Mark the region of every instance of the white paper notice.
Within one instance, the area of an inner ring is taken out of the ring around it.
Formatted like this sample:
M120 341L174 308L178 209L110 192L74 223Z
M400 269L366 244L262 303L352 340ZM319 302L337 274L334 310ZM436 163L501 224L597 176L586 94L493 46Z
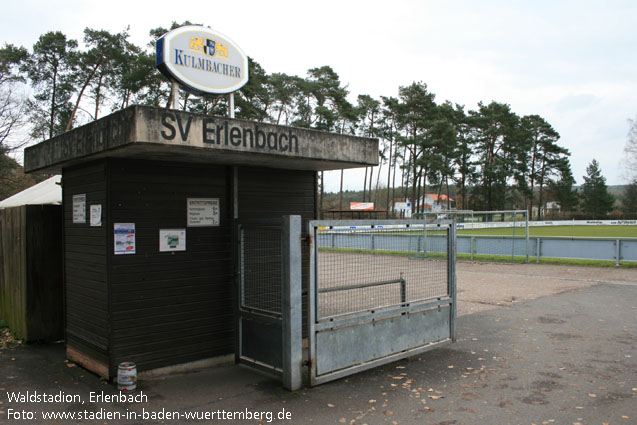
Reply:
M102 224L102 207L101 203L96 205L91 205L90 208L90 226L95 227L100 227Z
M86 194L79 194L73 196L73 216L72 223L86 223Z
M114 255L129 254L135 254L136 250L135 237L135 223L114 223Z
M187 198L187 223L188 227L196 227L219 226L220 220L220 204L218 198Z
M186 251L186 229L161 229L159 236L159 248L160 252L173 251Z

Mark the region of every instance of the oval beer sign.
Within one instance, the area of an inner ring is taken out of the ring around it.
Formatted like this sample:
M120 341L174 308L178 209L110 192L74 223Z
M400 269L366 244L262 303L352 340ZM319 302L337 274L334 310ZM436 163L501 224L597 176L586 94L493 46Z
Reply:
M229 38L204 26L184 26L168 32L158 39L156 43L156 58L157 66L161 72L169 78L177 81L187 89L198 94L226 94L238 90L248 82L248 62L247 57L239 47Z

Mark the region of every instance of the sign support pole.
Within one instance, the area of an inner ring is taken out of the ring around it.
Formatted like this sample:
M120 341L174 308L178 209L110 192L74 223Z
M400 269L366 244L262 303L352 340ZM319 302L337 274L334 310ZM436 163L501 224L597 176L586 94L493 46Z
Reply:
M229 96L229 103L228 101L229 106L228 117L231 118L235 118L235 113L234 108L235 110L234 99L234 92L230 92L228 96Z
M178 83L172 80L171 85L171 109L178 109L178 100L179 92Z

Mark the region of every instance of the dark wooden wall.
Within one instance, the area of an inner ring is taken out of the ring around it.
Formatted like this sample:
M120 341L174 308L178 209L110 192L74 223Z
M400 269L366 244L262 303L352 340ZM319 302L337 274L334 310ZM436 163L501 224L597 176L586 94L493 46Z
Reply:
M113 255L113 250L109 249L110 267L112 346L111 369L124 360L135 361L140 370L148 369L231 353L234 347L233 310L232 224L230 212L230 189L227 184L228 167L124 160L112 160L109 166L110 210L110 223L134 222L136 226L136 255ZM219 198L221 208L220 227L187 227L186 202L188 197ZM185 228L186 230L186 252L159 252L159 229ZM113 233L109 230L109 246L113 245Z
M105 223L107 195L106 182L106 166L104 160L63 170L63 178L64 234L66 326L66 338L67 346L84 354L101 364L102 368L107 368L109 360L108 356L110 327L109 316L109 298L107 266L107 232ZM87 221L82 224L72 222L73 214L73 195L86 194ZM91 227L89 223L90 213L90 205L102 205L104 215L101 227Z
M64 171L67 301L67 343L90 358L107 365L110 377L116 376L118 364L123 361L135 361L140 371L233 353L234 349L234 304L235 300L232 204L233 180L232 167L111 158ZM238 169L239 218L263 218L294 214L302 215L305 223L315 215L315 173L310 171L292 171L242 167ZM221 208L220 227L187 227L187 209L186 198L219 198ZM103 204L102 227L72 223L72 195L87 194L87 212L91 204ZM131 255L114 255L113 227L115 223L135 223L136 253ZM186 252L159 252L159 229L186 229Z
M55 341L63 339L64 333L63 302L63 248L62 207L58 205L27 205L26 210L26 229L27 251L26 261L27 277L26 305L27 311L27 341Z

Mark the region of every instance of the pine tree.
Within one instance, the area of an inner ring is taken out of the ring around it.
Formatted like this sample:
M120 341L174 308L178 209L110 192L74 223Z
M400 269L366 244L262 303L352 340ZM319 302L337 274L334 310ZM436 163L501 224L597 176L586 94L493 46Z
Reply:
M622 211L627 217L625 218L637 219L637 176L631 183L627 185L624 194L622 198Z
M588 214L591 218L596 219L605 218L613 208L614 201L614 197L609 193L605 182L606 180L602 175L597 161L594 158L587 168L587 176L583 176L585 181L581 195L581 206L584 213Z

